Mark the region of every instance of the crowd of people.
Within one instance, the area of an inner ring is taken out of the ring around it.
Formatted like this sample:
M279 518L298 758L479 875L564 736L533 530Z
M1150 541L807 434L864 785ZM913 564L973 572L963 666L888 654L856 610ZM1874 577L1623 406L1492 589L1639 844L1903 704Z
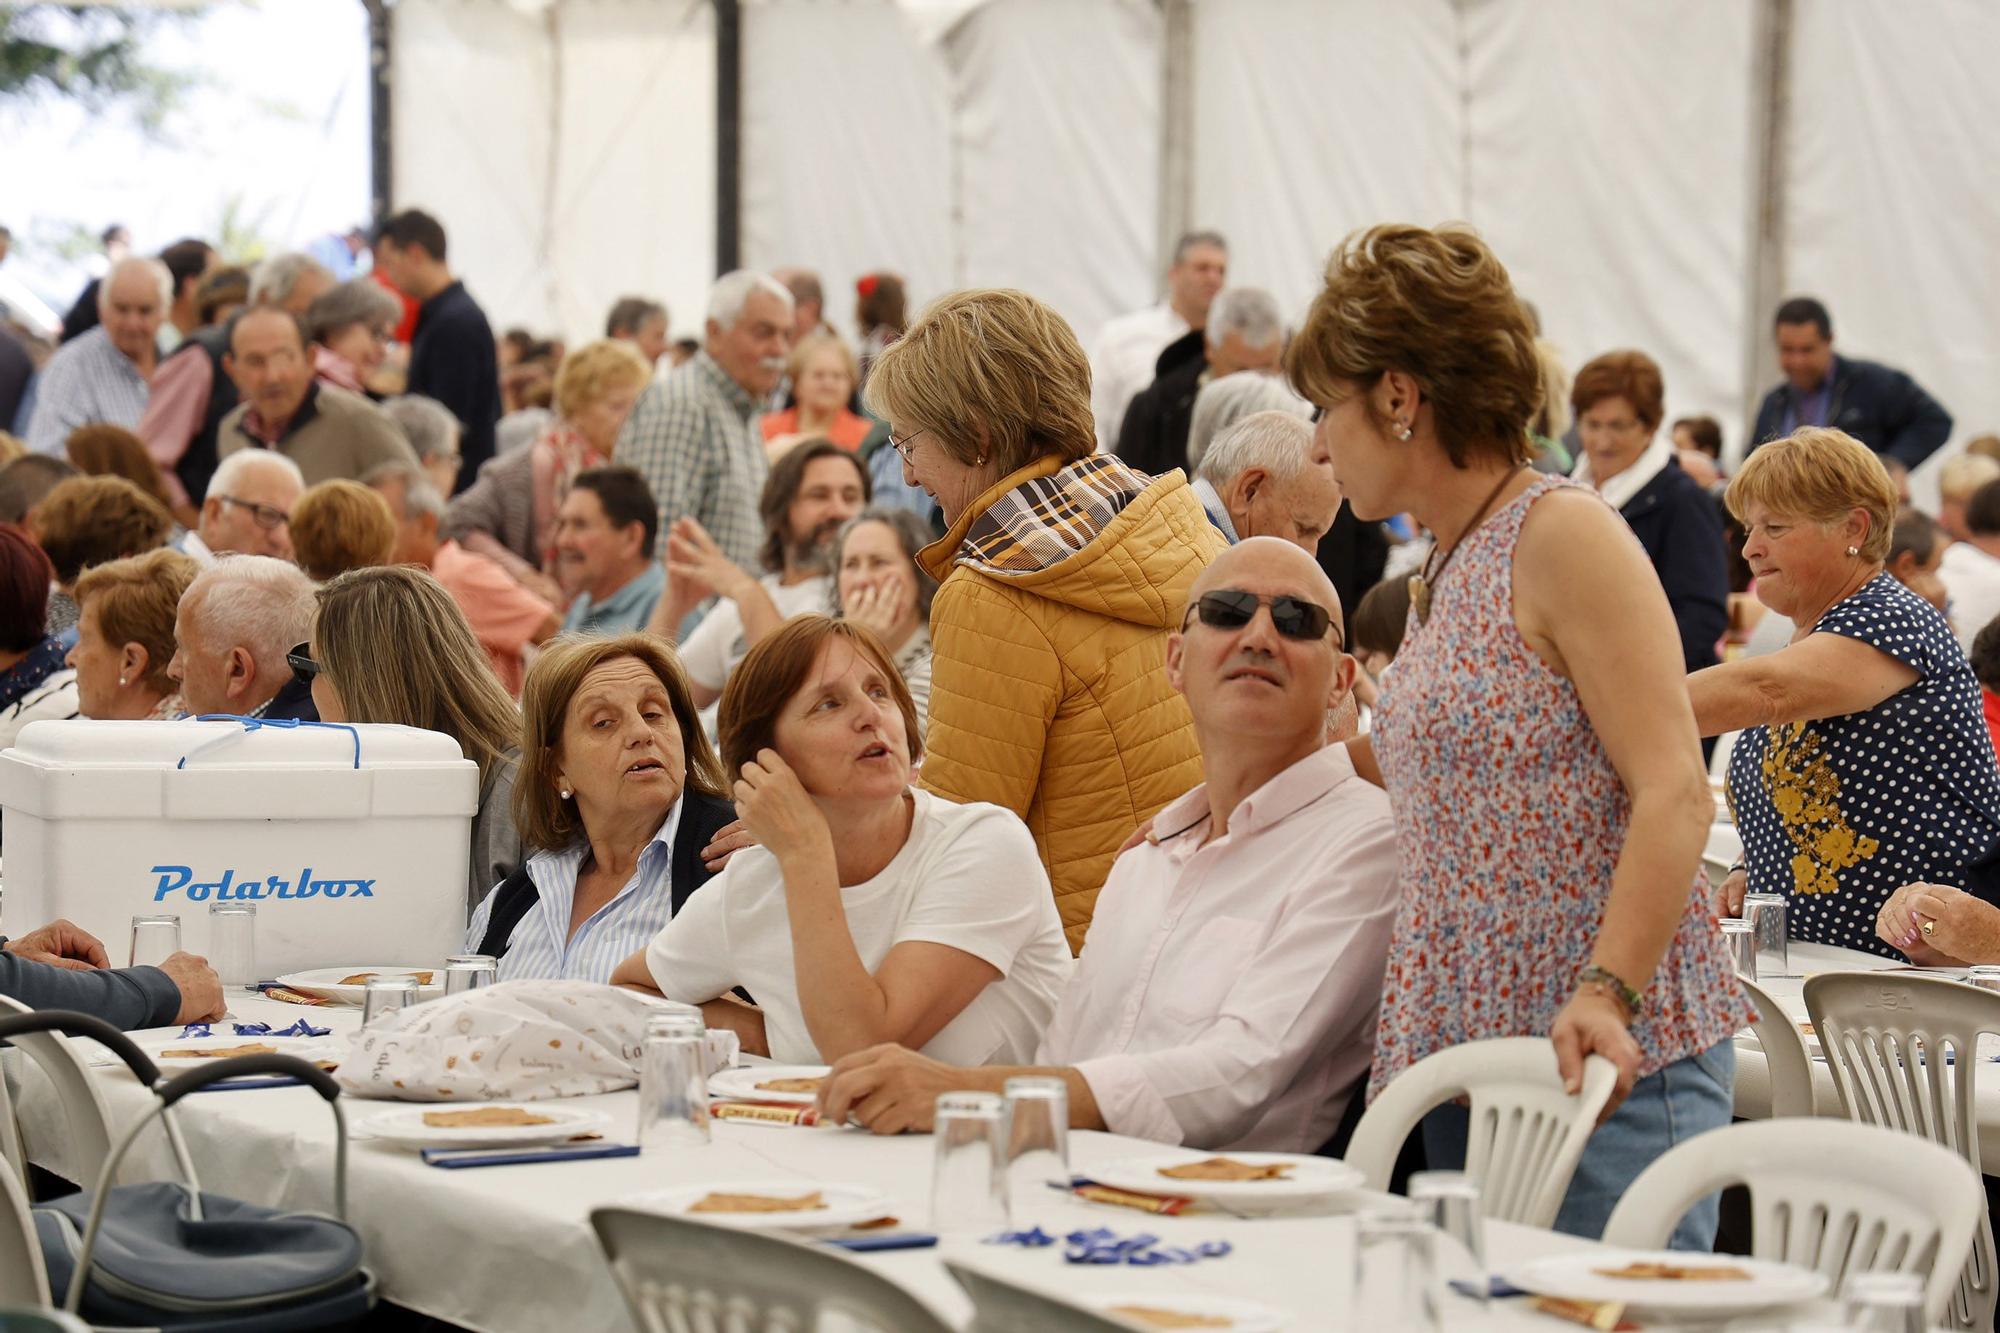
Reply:
M859 281L851 340L831 325L818 276L798 268L719 277L692 347L675 343L659 302L620 299L601 339L575 347L489 327L432 216L409 210L375 231L372 270L340 279L306 253L233 270L197 241L110 266L73 334L32 378L0 487L0 746L38 719L232 716L414 725L451 736L481 775L468 849L466 949L498 957L500 977L620 983L695 1005L755 1054L832 1066L822 1110L884 1133L926 1129L939 1091L990 1088L1029 1068L1065 1079L1073 1124L1199 1147L1320 1151L1358 1102L1434 1051L1488 1037L1547 1035L1573 1087L1591 1053L1617 1064L1615 1107L1590 1140L1557 1225L1595 1236L1629 1181L1671 1145L1730 1119L1735 1035L1751 1013L1712 922L1750 891L1786 894L1796 938L1926 960L2000 961L2000 439L1981 439L1946 464L1935 517L1910 507L1907 476L1951 435L1951 417L1903 372L1836 354L1826 307L1798 297L1772 320L1783 381L1764 401L1732 475L1713 419L1667 420L1660 366L1640 349L1611 349L1568 371L1498 257L1468 228L1378 225L1343 240L1296 329L1279 294L1229 284L1226 239L1194 232L1175 248L1162 304L1108 323L1089 354L1060 314L1024 291L946 293L911 318L896 274ZM95 944L63 922L7 943L0 991L141 1024L215 1011L220 993L200 959L112 972ZM1700 865L1715 806L1706 756L1721 736L1744 862L1712 885ZM1422 1126L1433 1166L1464 1158L1465 1114L1445 1106ZM1713 1200L1683 1220L1675 1244L1706 1248L1717 1224Z

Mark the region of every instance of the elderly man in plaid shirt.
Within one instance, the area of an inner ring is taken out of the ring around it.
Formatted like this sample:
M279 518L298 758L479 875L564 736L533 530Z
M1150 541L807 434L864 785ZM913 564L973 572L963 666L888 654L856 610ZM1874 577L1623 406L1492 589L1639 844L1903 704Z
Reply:
M792 333L794 300L787 289L767 274L739 269L719 279L710 298L703 350L645 391L628 418L615 447L615 459L640 471L653 491L662 531L684 516L695 517L730 559L752 572L759 570L759 551L765 535L757 504L769 466L757 418L784 369Z

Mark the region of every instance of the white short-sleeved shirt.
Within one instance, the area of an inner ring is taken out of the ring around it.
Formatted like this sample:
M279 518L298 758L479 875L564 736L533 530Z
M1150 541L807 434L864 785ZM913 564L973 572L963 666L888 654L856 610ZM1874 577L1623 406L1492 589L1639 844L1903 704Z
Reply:
M691 680L719 692L748 652L740 611L734 600L719 599L680 648L680 656ZM777 575L768 575L759 581L771 598L780 616L787 619L806 613L829 611L832 592L832 576L821 575L790 585L782 584Z
M872 974L896 944L915 940L949 945L984 960L1002 973L921 1049L923 1054L958 1066L1028 1062L1054 1012L1072 963L1047 877L1027 828L1012 812L986 803L953 804L918 789L910 834L904 847L878 876L842 890L844 911L861 962ZM822 1063L802 1014L782 878L776 857L761 846L744 849L659 932L645 952L654 983L669 1000L700 1004L743 985L761 1006L772 1058L785 1063Z

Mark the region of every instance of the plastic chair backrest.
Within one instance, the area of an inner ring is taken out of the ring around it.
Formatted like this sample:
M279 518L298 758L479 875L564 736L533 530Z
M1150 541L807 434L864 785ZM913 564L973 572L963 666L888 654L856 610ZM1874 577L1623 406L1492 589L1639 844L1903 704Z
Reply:
M888 1279L835 1250L776 1236L624 1208L606 1207L591 1211L591 1223L602 1251L639 1328L651 1330L688 1329L811 1330L822 1312L837 1311L885 1333L949 1333L950 1326L913 1296Z
M98 1179L113 1140L110 1113L101 1091L77 1049L59 1032L47 1031L21 1034L12 1039L12 1046L34 1061L53 1087L62 1110L67 1164L77 1172L74 1183L90 1188ZM26 1157L32 1154L33 1145L26 1143L12 1114L10 1089L6 1133L22 1155L17 1159L11 1150L6 1155L25 1183ZM0 1016L35 1013L33 1008L7 996L0 996Z
M1739 981L1759 1015L1751 1025L1764 1053L1769 1083L1772 1118L1815 1115L1817 1106L1811 1055L1797 1024L1769 993L1753 982Z
M39 1310L16 1306L0 1306L0 1333L92 1333L91 1327L74 1315L51 1309Z
M1462 1096L1470 1100L1470 1128L1465 1169L1480 1185L1482 1212L1490 1218L1545 1228L1553 1223L1586 1143L1616 1084L1616 1066L1595 1054L1586 1059L1581 1093L1569 1096L1560 1080L1553 1044L1545 1037L1522 1037L1473 1042L1436 1052L1406 1069L1383 1089L1362 1119L1349 1144L1346 1160L1364 1173L1368 1188L1385 1189L1402 1143L1430 1110Z
M972 1298L975 1316L966 1333L1046 1333L1050 1330L1061 1330L1065 1333L1129 1333L1130 1326L1052 1296L1020 1286L959 1262L945 1259L945 1267Z
M1743 1122L1696 1135L1658 1158L1627 1188L1607 1224L1603 1239L1607 1245L1649 1250L1661 1248L1686 1212L1707 1195L1736 1184L1748 1187L1752 1214L1753 1257L1795 1264L1827 1274L1837 1296L1849 1275L1877 1271L1908 1271L1925 1279L1927 1314L1934 1320L1946 1314L1986 1205L1980 1177L1955 1152L1874 1126L1816 1118Z
M2000 1034L2000 996L1942 978L1858 971L1809 977L1803 989L1808 1010L1831 1071L1843 1112L1849 1119L1918 1136L1957 1153L1976 1173L1982 1171L1976 1097L1980 1071L1979 1040L1982 1033ZM1982 1206L1971 1253L1947 1314L1952 1325L1992 1333L1996 1292L1994 1239L1990 1220Z
M52 1303L42 1254L29 1210L29 1195L24 1179L9 1171L0 1171L0 1306L30 1306L45 1309ZM11 1327L0 1319L0 1328Z

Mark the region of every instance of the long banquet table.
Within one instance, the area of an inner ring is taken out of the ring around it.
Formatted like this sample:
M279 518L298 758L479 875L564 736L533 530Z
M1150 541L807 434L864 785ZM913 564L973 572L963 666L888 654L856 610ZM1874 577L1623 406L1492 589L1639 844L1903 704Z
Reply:
M891 1196L906 1227L925 1225L932 1144L927 1136L878 1138L858 1130L719 1125L708 1147L632 1158L459 1170L429 1168L414 1154L357 1138L350 1158L349 1205L386 1299L419 1312L487 1333L536 1333L557 1326L596 1330L633 1327L587 1225L591 1208L668 1186L724 1180L794 1185L848 1181L871 1184ZM1059 1251L967 1244L866 1255L861 1260L919 1296L956 1327L970 1321L970 1304L940 1262L947 1255L1064 1295L1221 1292L1279 1307L1297 1331L1380 1324L1352 1305L1352 1221L1340 1215L1371 1196L1360 1190L1319 1216L1243 1219L1211 1214L1166 1218L1082 1203L1051 1190L1018 1206L1017 1225L1038 1224L1051 1233L1094 1227L1154 1232L1173 1245L1223 1238L1235 1247L1230 1255L1189 1266L1138 1268L1065 1265ZM200 1093L182 1102L180 1120L204 1188L266 1204L320 1210L330 1208L333 1126L324 1102L302 1087ZM30 1066L19 1070L18 1112L31 1159L66 1179L77 1177L53 1088ZM1488 1229L1489 1262L1495 1268L1588 1244L1553 1232L1497 1223ZM358 1010L337 1008L304 1009L246 995L231 1004L235 1017L286 1025L304 1015L344 1036L358 1025ZM1519 1301L1497 1302L1486 1312L1454 1295L1445 1327L1561 1329ZM1079 1171L1158 1146L1106 1134L1078 1133L1071 1140L1072 1165ZM97 1072L110 1111L121 1124L144 1109L149 1096L121 1066ZM154 1132L135 1150L145 1179L172 1175L164 1137ZM637 1093L627 1091L568 1102L607 1111L619 1127L633 1123ZM396 1104L342 1098L352 1125Z

